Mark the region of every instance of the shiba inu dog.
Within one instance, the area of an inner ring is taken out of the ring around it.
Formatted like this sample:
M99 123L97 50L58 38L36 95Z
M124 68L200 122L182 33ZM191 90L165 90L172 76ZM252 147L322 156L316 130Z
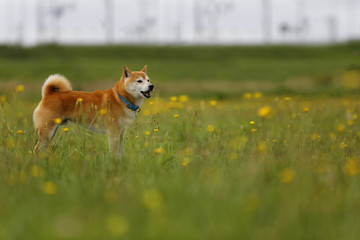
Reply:
M33 152L37 152L42 148L46 147L54 136L60 124L64 124L70 121L75 123L82 124L91 129L107 133L108 137L109 148L113 152L117 152L123 156L123 139L124 131L133 121L142 104L144 99L151 97L151 92L154 88L147 74L147 65L140 71L132 72L124 65L121 79L117 82L113 88L91 92L73 91L70 82L63 76L58 74L49 76L42 88L42 99L33 114L33 120L38 136L38 141Z

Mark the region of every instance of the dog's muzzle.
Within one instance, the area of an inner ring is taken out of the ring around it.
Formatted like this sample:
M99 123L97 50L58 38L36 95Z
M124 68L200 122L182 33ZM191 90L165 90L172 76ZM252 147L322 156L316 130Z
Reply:
M142 93L144 97L149 98L151 97L151 91L153 91L154 87L154 85L149 85L148 88L150 90L143 92L145 91L141 91L141 93Z

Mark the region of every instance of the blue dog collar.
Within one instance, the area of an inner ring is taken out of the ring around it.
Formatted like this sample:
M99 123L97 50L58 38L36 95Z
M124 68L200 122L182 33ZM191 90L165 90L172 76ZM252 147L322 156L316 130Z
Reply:
M121 95L117 92L119 97L120 97L120 98L125 104L128 108L134 111L140 112L140 108L137 106L131 103L127 100Z

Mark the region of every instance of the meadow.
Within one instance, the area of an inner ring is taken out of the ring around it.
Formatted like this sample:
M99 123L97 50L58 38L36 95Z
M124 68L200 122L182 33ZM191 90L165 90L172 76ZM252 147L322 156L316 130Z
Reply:
M120 160L108 153L106 135L89 132L78 126L70 125L61 126L49 149L35 156L32 151L37 139L32 120L32 113L40 97L40 87L34 90L32 83L41 83L42 74L29 67L28 72L29 79L16 78L14 69L1 79L14 80L0 96L0 239L277 239L357 239L360 234L360 180L359 176L360 106L360 76L353 56L342 62L334 57L334 63L316 70L330 77L331 86L327 89L329 82L313 84L314 90L301 93L280 87L268 91L245 91L227 95L201 91L193 94L168 92L158 92L144 104L133 125L127 130L125 140L125 157ZM299 70L289 68L288 76L297 76L302 72L312 76L311 70L307 71L307 61L317 61L304 58L303 63L298 65ZM158 83L152 78L152 82L161 89L167 78L176 83L170 72L155 73L158 66L154 64L154 75L161 76ZM23 67L36 65L32 54L16 60ZM277 80L265 80L265 73L258 72L264 76L257 86ZM274 76L286 82L286 76L281 77L274 69ZM230 81L233 73L226 73L223 79ZM286 58L278 64L284 66L288 64ZM339 46L338 52L351 47ZM32 49L19 51L19 55L24 54ZM301 55L301 51L294 51L294 56ZM216 73L219 69L205 68ZM321 52L325 50L315 48L314 52ZM206 80L198 78L199 83ZM80 79L79 87L84 80Z

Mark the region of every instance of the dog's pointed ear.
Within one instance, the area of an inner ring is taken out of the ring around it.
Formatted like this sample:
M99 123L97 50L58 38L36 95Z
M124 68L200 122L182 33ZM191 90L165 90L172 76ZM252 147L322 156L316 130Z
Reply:
M143 69L141 71L145 73L146 75L147 73L147 65L145 65Z
M127 66L125 65L124 64L123 71L123 75L125 78L129 78L131 76L131 72Z

